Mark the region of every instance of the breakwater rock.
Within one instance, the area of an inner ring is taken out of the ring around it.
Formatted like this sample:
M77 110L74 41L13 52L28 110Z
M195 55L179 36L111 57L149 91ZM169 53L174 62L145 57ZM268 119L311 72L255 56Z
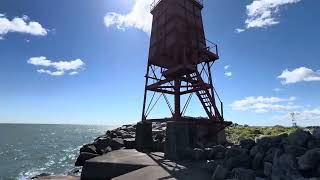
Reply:
M77 166L83 166L85 161L112 151L122 149L136 149L135 140L136 125L125 125L115 129L107 131L104 135L98 137L91 143L84 145L80 148L80 153L75 164ZM152 150L158 152L162 152L164 149L165 136L166 124L164 123L153 123L152 127L153 139L153 146Z
M259 137L254 140L247 139L240 141L240 144L227 147L219 152L225 152L224 156L209 158L208 162L208 166L213 172L213 179L226 179L233 178L241 180L267 179L278 180L289 180L320 179L320 143L319 138L316 134L318 129L311 133L309 131L305 131L301 129L298 129L290 134L283 134L276 136L263 136ZM215 152L215 146L210 150Z
M290 129L290 133L284 133L277 135L264 135L259 128L255 128L254 133L257 133L257 136L253 138L238 138L239 141L231 143L226 143L222 145L200 146L190 150L189 155L189 161L193 161L197 162L201 161L205 164L202 168L208 170L212 175L212 180L228 179L249 180L253 179L290 180L305 180L310 179L315 180L320 179L320 129L317 127L306 129ZM106 134L95 139L92 143L84 145L80 150L80 154L76 163L77 166L82 166L86 160L102 155L115 150L124 149L135 149L135 125L126 125L119 128L106 132ZM165 144L166 126L164 122L163 123L153 124L153 151L159 152L163 152Z

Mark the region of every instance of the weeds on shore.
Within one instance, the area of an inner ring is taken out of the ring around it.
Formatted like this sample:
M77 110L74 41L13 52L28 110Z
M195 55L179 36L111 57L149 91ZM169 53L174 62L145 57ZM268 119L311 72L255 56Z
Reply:
M244 125L244 126L235 125L225 129L226 135L227 135L227 139L228 141L236 144L239 143L240 140L245 139L256 139L254 138L262 135L273 136L279 135L285 133L289 134L293 132L298 128L294 127L285 127L277 125L278 126L268 127L252 127Z

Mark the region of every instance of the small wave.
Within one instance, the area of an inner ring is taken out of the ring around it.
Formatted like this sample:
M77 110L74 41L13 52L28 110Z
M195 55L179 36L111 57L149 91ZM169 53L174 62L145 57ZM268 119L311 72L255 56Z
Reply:
M54 160L50 160L44 164L46 165L44 166L48 167L53 166L51 165L55 164Z
M40 169L35 169L24 172L19 173L18 178L17 176L17 180L30 180L31 178L41 174L44 173L45 168L38 168ZM51 173L47 173L45 174L49 174Z

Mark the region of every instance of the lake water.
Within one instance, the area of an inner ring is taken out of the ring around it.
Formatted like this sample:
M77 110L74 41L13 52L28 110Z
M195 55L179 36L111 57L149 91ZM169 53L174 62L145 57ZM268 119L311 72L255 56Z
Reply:
M41 173L49 173L59 175L64 175L75 169L74 164L79 152L80 147L84 144L91 142L98 136L104 134L107 130L112 128L109 126L98 126L76 125L51 125L7 124L0 124L0 180L19 179L28 179L28 178Z

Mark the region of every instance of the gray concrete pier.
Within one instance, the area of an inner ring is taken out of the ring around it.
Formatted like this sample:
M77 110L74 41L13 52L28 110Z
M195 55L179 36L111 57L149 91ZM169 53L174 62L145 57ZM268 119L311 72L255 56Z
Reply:
M202 168L206 162L185 161L181 161L177 162L168 160L164 158L164 153L142 153L135 150L118 150L109 153L105 155L94 158L90 160L86 161L82 171L81 179L85 179L92 180L90 179L101 180L111 179L116 180L140 180L142 179L147 180L170 179L181 179L185 180L202 179L210 179L211 173Z

